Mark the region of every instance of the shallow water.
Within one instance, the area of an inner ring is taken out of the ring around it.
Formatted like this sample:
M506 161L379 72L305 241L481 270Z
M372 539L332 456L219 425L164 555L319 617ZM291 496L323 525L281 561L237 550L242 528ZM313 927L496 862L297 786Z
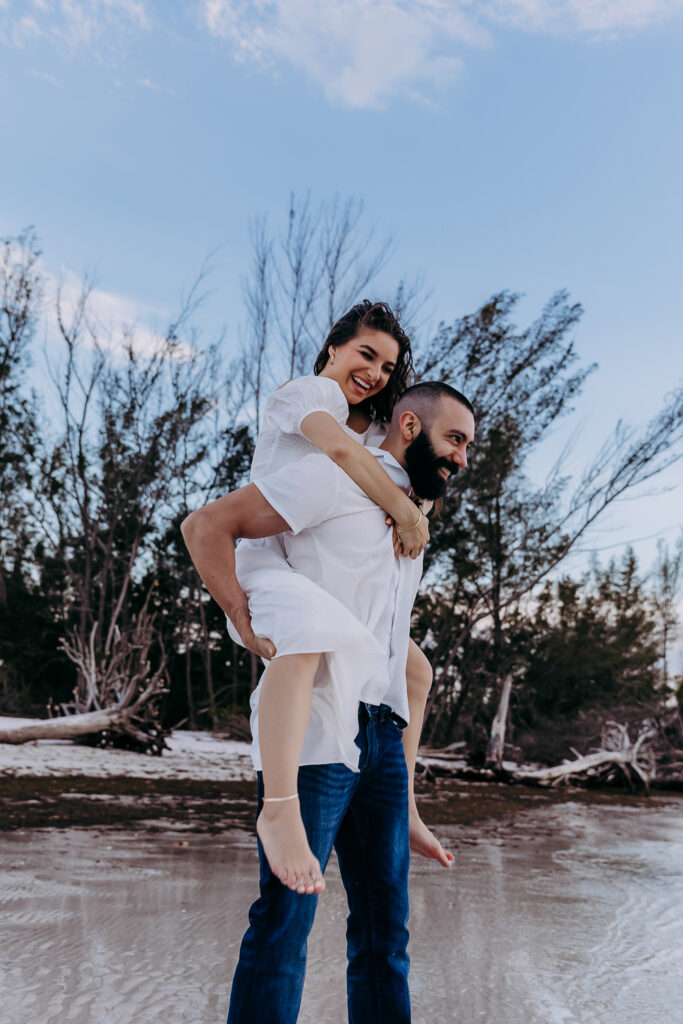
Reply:
M477 827L439 828L457 854L452 870L415 860L411 885L411 984L415 1024L482 1021L488 1024L672 1024L683 1021L683 802L658 797L645 807L567 803L522 811L506 822ZM40 830L0 835L0 1022L6 1024L219 1024L225 1019L230 981L255 884L256 868L252 837L244 835L201 836L170 829L162 833L79 830ZM309 968L300 1020L304 1024L345 1024L344 981L344 894L333 862L310 944Z

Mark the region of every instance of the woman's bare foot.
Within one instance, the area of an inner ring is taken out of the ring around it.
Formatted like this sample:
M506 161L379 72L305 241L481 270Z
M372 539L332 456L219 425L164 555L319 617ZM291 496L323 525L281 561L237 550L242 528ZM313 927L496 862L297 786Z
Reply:
M425 857L435 859L445 867L450 867L454 859L453 854L443 848L439 841L421 819L416 806L412 806L410 813L409 825L410 845L410 850Z
M265 803L257 820L256 829L271 869L284 885L300 894L318 894L326 888L319 862L310 849L300 812L298 800Z

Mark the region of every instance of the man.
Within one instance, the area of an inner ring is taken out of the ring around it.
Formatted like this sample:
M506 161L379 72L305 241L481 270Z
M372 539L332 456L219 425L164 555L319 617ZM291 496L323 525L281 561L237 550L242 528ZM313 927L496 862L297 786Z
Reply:
M357 773L342 763L316 763L303 756L298 781L300 808L310 846L324 871L334 845L349 903L347 989L350 1024L403 1023L411 1021L408 987L408 782L400 729L408 719L405 666L411 611L421 572L420 560L394 559L391 531L381 510L325 455L309 455L300 461L231 494L187 517L182 531L194 562L209 590L242 633L239 616L248 615L235 575L233 541L239 537L258 538L282 533L289 564L331 593L369 629L386 653L385 667L369 680L358 709L360 762ZM250 926L244 937L232 990L228 1024L292 1024L297 1020L305 972L306 944L317 905L317 896L296 894L273 875L259 843L261 895L250 910ZM475 431L470 402L450 386L436 382L410 387L397 402L387 437L379 449L371 449L397 484L423 498L439 498L451 473L466 466L467 449ZM309 730L326 729L324 679L316 691ZM315 749L318 736L311 736L310 749ZM259 805L263 797L259 776Z

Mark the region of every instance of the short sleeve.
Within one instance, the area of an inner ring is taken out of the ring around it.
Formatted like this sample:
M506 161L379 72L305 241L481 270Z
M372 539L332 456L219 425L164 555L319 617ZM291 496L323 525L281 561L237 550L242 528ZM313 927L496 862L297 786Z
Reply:
M297 534L303 529L317 525L339 514L338 504L341 469L323 454L310 454L294 463L253 482L270 505L287 523L292 533Z
M327 411L340 425L345 426L349 413L348 404L338 383L330 378L315 376L304 376L290 381L277 390L269 397L263 418L267 418L285 434L301 434L301 422L310 414L317 411Z

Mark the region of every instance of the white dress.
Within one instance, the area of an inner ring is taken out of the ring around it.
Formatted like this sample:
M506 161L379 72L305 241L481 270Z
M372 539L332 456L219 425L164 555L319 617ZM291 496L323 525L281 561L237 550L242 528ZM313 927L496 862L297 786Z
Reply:
M324 706L326 717L335 720L338 745L334 759L357 772L359 751L355 743L357 705L364 686L381 668L388 656L371 632L338 600L288 564L279 537L258 540L241 540L236 549L236 576L247 598L254 633L272 639L279 656L301 653L322 653L314 684L316 690L311 725L317 708ZM386 435L386 428L373 424L361 435L346 426L350 409L338 384L330 378L307 376L290 381L271 395L267 402L253 457L250 478L257 481L310 454L319 453L319 449L301 433L301 422L314 411L327 411L350 436L362 443L380 445ZM309 745L301 764L324 763L329 760L329 746L324 757ZM228 618L228 628L231 638L241 645L241 638ZM260 756L256 744L252 749L255 768L261 770ZM256 709L257 693L252 695L252 712ZM307 735L316 735L313 727Z

